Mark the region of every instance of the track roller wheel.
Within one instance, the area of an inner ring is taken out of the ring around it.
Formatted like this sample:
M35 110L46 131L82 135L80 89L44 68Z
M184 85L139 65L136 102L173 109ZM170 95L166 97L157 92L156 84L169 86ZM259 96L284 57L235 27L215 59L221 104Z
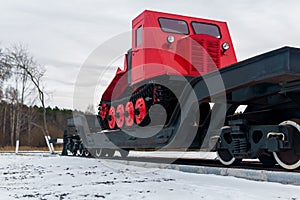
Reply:
M101 148L97 149L95 151L95 157L97 158L104 157L106 153L105 154L105 149Z
M101 150L103 149L95 149L95 152L94 157L97 158L101 157Z
M119 104L117 107L115 117L116 124L119 128L123 127L124 123L124 108L123 104Z
M126 103L125 110L125 122L126 126L131 127L133 125L134 121L134 106L132 102L130 101Z
M296 122L291 120L289 120L281 123L279 124L281 125L294 127L293 136L293 145L292 149L283 151L275 152L273 152L274 157L278 164L282 167L286 169L291 170L298 168L300 165L300 161L299 157L296 153L297 145L299 145L300 143L300 126L297 122L299 122L299 120ZM299 146L298 149L299 151Z
M93 155L97 158L106 157L113 157L115 153L115 150L113 149L100 148L95 150L95 155Z
M110 129L114 129L115 127L115 109L112 105L109 110L107 118L108 124Z
M137 99L135 105L135 111L134 109L136 123L139 125L143 125L142 123L146 117L147 115L147 108L146 103L144 99L144 98L141 97Z

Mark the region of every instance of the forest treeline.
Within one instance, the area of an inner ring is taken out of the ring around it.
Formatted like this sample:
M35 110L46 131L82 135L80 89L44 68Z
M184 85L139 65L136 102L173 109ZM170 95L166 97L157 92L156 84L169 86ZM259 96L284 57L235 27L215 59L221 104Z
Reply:
M43 78L46 70L43 66L38 63L24 46L20 45L16 45L9 48L0 48L0 146L15 146L17 140L19 141L21 146L40 147L46 146L44 136L58 137L62 137L63 130L67 128L67 118L72 116L72 111L64 109L46 107L47 99L48 99L46 87L43 82Z
M43 122L43 107L22 105L18 108L20 122L19 123L19 140L21 146L36 147L46 147L44 135L41 129ZM16 136L16 127L17 121L16 113L17 105L1 101L0 106L0 137L1 135L0 144L1 147L10 146L15 146ZM68 129L67 124L67 119L72 117L72 110L46 107L47 119L47 123L49 131L49 135L54 138L62 138L64 130Z

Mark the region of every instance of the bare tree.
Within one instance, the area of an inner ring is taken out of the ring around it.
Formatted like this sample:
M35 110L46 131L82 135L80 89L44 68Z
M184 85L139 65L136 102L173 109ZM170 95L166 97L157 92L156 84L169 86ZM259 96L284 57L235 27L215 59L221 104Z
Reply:
M11 66L9 65L7 65L6 58L5 54L4 54L2 49L0 47L0 100L2 100L3 96L3 81L10 77L11 73Z
M11 68L10 66L6 64L6 58L2 48L0 48L0 101L2 108L1 110L3 111L2 116L1 122L2 124L2 140L3 142L5 138L6 128L6 124L8 116L7 115L8 111L8 107L7 103L3 101L4 94L3 89L3 85L4 81L8 79L11 75Z
M16 145L20 144L19 143L20 134L22 125L24 125L26 116L24 112L23 107L25 99L25 95L26 91L30 86L28 84L28 77L24 69L21 68L21 66L31 66L31 61L27 58L26 53L23 52L23 48L20 46L15 46L11 49L7 50L4 61L5 66L10 66L11 70L11 84L8 93L11 105L12 103L11 110L11 140L13 140L15 133ZM13 144L13 141L10 142Z
M2 115L2 121L1 119L2 123L2 138L1 138L3 143L2 143L4 146L4 142L3 141L5 140L6 126L7 120L7 116L8 104L7 106L6 102L1 102L3 108L1 109L3 110Z
M29 107L29 108L27 112L27 142L28 146L31 146L31 132L33 128L33 123L36 121L37 117L37 110L32 107Z
M38 125L34 123L31 123L41 128L46 139L49 135L46 118L45 95L41 81L45 71L43 67L37 64L33 58L23 46L19 45L20 46L14 46L12 49L8 50L5 56L5 64L10 67L16 69L16 73L21 80L22 86L20 87L16 86L17 88L21 88L21 93L20 91L21 96L20 101L23 106L24 100L27 80L28 78L32 84L37 92L39 101L41 103L43 110L43 126ZM17 116L17 137L19 136L20 128L21 124L19 119ZM49 145L48 140L46 140L48 147Z
M8 78L10 74L10 70L8 66L5 63L5 56L2 49L0 47L0 100L2 107L3 112L1 121L2 123L2 141L4 141L5 137L6 129L7 111L7 107L8 107L6 103L4 102L3 101L4 94L3 91L3 81L7 79Z
M14 144L15 133L16 115L16 105L18 94L17 96L17 91L16 89L12 87L7 87L5 93L5 97L8 101L10 104L9 108L10 130L10 143L12 147Z

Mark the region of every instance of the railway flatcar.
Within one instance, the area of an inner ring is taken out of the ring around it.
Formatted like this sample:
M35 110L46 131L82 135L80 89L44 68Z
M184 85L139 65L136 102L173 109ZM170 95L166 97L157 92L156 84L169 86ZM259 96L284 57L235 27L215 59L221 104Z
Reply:
M294 169L300 166L300 50L292 47L283 47L243 61L237 62L234 48L226 22L145 10L132 21L132 45L124 57L124 67L118 69L113 79L103 94L99 104L98 120L101 126L101 133L90 134L84 137L93 138L93 142L85 144L92 149L96 149L97 155L104 155L108 151L115 151L117 146L126 152L135 149L202 149L216 151L221 162L225 165L230 165L247 158L257 158L265 165L270 166L278 164L286 169ZM96 141L109 141L116 147L108 147ZM242 105L246 107L245 111L240 113L235 112ZM94 139L98 137L105 137L109 139L98 139Z

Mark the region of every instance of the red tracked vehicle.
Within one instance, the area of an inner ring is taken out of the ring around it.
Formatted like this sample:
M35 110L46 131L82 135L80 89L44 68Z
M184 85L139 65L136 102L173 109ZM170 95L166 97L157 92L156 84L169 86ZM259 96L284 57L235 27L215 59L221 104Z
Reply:
M132 21L132 47L125 56L123 70L119 69L112 81L104 93L100 102L98 119L103 130L96 133L90 133L88 129L81 125L78 128L85 146L97 156L113 155L114 151L122 148L121 154L126 156L129 150L136 149L180 149L184 148L195 149L205 148L216 151L221 162L226 165L238 162L245 158L258 158L264 165L271 166L277 163L287 169L294 169L300 166L300 49L288 47L284 47L246 60L241 62L237 62L233 46L226 23L217 21L164 13L151 11L145 11ZM243 113L235 114L236 109L241 105L248 105ZM155 135L150 135L148 131L160 127ZM162 108L167 112L165 116L158 108Z
M228 28L225 22L204 19L151 11L146 10L138 16L132 22L132 47L125 56L124 65L124 70L118 70L113 80L104 93L101 100L99 108L99 112L101 124L104 129L112 129L133 126L134 122L138 125L147 125L150 121L148 116L149 108L155 104L160 104L164 106L167 111L169 119L176 104L176 99L171 92L160 83L177 85L183 91L184 84L177 77L185 77L188 81L197 76L205 74L214 70L220 69L231 64L236 63L236 58Z

